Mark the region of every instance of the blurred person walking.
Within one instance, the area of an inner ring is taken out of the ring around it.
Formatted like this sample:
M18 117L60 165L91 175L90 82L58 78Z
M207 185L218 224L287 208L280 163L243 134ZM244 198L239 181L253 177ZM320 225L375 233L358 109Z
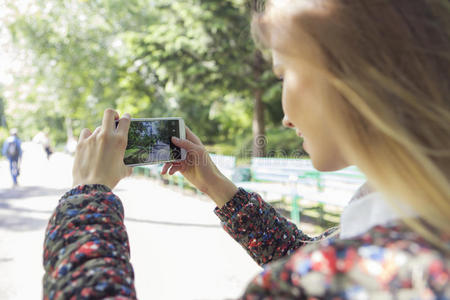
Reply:
M48 133L49 132L44 132L40 131L33 139L33 142L39 144L41 144L47 156L48 161L50 157L53 152L53 151L50 144L50 139Z
M20 168L19 159L21 159L22 155L21 141L17 135L17 130L18 129L14 128L10 130L10 135L4 143L3 145L2 154L8 158L10 165L10 171L13 181L13 187L16 187L18 185L17 180L18 175L19 176L20 172Z

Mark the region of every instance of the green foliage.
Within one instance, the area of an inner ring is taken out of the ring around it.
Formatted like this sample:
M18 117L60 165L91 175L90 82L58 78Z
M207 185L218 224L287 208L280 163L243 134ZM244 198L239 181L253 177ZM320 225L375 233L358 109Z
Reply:
M270 129L267 133L267 156L272 157L289 157L294 158L299 157L308 156L306 152L303 150L302 145L303 140L296 135L294 130L279 127Z
M238 149L243 139L251 136L254 91L258 88L263 88L263 100L266 105L266 125L269 129L269 151L271 128L279 126L282 115L280 102L281 86L272 74L269 62L255 62L256 50L250 35L250 18L248 0L189 0L185 1L165 0L112 0L80 1L32 0L34 10L21 11L17 1L5 0L9 9L15 12L7 25L17 46L24 49L29 63L27 73L18 75L7 100L8 112L7 123L19 128L25 137L30 138L39 131L49 129L51 138L57 143L62 143L71 131L77 136L83 127L94 128L100 124L103 111L108 107L131 113L133 117L153 117L176 116L185 118L187 124L201 139L205 144L228 144ZM262 70L262 76L255 77L255 70Z
M64 129L68 119L73 119L79 127L75 130L77 134L83 127L92 127L97 126L104 109L115 105L116 96L118 87L117 83L119 70L116 53L109 47L113 44L115 33L107 21L90 9L86 3L74 1L68 2L36 0L34 4L35 12L17 13L13 22L8 25L14 40L27 50L31 73L16 78L16 87L10 101L14 118L10 121L18 127L22 128L27 136L33 135L38 130L46 127L51 128L51 136L59 142L65 139L66 133ZM14 10L18 10L16 3L11 1L8 6Z
M280 127L276 127L269 129L266 133L266 137L264 141L266 144L267 153L267 157L293 158L304 157L309 155L302 149L302 139L297 136L294 131L286 128ZM252 137L248 135L243 141L242 146L235 149L238 154L237 157L249 157L250 150L252 145Z
M222 100L214 102L211 107L209 113L209 117L211 120L215 120L219 122L219 130L221 135L221 139L216 142L229 142L238 143L240 137L251 134L252 118L252 109L251 102L244 99L236 98L230 95Z
M308 157L308 154L302 149L302 139L297 136L294 131L281 127L275 127L268 130L265 141L267 149L267 157L293 158ZM237 156L239 164L249 164L251 160L252 143L253 141L251 134L246 135L238 140L240 141L235 144L227 143L217 143L213 145L206 145L208 152L223 155Z

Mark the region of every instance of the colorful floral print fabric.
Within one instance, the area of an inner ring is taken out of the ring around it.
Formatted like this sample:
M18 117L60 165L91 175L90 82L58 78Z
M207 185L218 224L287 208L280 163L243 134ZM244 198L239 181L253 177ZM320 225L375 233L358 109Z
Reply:
M123 222L124 216L123 206L119 198L112 193L110 189L102 185L86 185L73 189L64 195L52 216L47 227L44 245L44 265L45 273L43 281L44 299L102 299L108 297L114 299L136 299L133 270L130 260L130 253L127 233Z
M256 193L248 193L244 189L240 188L233 198L222 209L216 208L215 212L222 222L226 231L247 250L249 254L260 266L291 254L300 247L308 243L313 243L324 239L336 232L337 233L338 228L334 227L328 230L316 237L310 237L306 235L301 231L291 222L282 216Z
M257 194L240 190L223 208L214 210L221 220L226 231L243 246L254 260L264 268L249 284L241 299L450 299L449 268L450 258L399 223L388 227L377 226L356 239L339 240L335 228L315 238L307 236L279 214ZM44 248L44 299L136 299L133 270L130 261L128 239L123 220L124 216L121 201L106 186L90 185L73 189L64 195L50 220L46 234ZM450 243L449 236L443 236L443 243Z
M450 265L449 257L400 224L387 227L377 226L356 239L342 240L329 232L313 239L303 234L292 224L282 217L256 193L248 193L240 189L234 198L221 209L216 208L216 213L222 221L224 228L236 241L242 245L256 262L265 269L253 279L246 289L243 299L388 299L450 299L449 269ZM450 243L448 235L442 237L443 243Z

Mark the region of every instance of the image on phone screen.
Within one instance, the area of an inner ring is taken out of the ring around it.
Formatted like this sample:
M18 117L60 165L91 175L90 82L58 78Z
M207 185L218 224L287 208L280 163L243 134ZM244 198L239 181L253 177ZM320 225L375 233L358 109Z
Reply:
M141 121L137 120L132 120L130 126L128 137L128 142L124 158L125 165L130 165L149 164L177 160L181 159L181 150L171 142L171 137L174 136L179 137L180 133L179 120L145 120Z

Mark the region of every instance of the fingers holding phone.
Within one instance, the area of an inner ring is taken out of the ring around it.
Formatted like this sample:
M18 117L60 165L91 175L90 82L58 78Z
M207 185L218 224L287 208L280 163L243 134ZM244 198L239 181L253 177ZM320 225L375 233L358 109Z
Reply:
M91 133L89 129L82 129L76 151L73 169L73 182L74 186L88 184L103 184L113 189L121 179L131 174L132 168L125 165L123 159L127 143L127 139L130 121L130 114L124 114L120 120L117 111L111 109L107 109L104 114L101 127L99 127ZM116 129L115 123L118 119L118 125Z
M186 128L186 139L197 145L203 146L203 145L199 138L187 127Z
M194 168L199 166L202 162L204 166L209 165L209 155L199 139L196 135L192 133L188 127L185 128L186 135L186 139L181 139L176 137L172 137L171 142L178 147L185 150L186 154L186 159L182 161L171 163L173 162L166 163L163 167L161 174L167 174L172 175L178 171L180 171L189 181L195 185L196 179L192 175Z
M167 172L171 175L178 171L182 173L184 177L201 191L211 197L214 202L220 207L230 200L237 190L237 187L221 173L211 159L207 151L199 139L190 129L186 127L186 139L172 138L172 142L177 146L186 150L186 160L175 163L166 163L163 168L161 174L167 174Z
M121 135L127 143L128 139L128 134L131 122L131 118L129 114L124 114L124 115L119 121L115 130L117 134Z

